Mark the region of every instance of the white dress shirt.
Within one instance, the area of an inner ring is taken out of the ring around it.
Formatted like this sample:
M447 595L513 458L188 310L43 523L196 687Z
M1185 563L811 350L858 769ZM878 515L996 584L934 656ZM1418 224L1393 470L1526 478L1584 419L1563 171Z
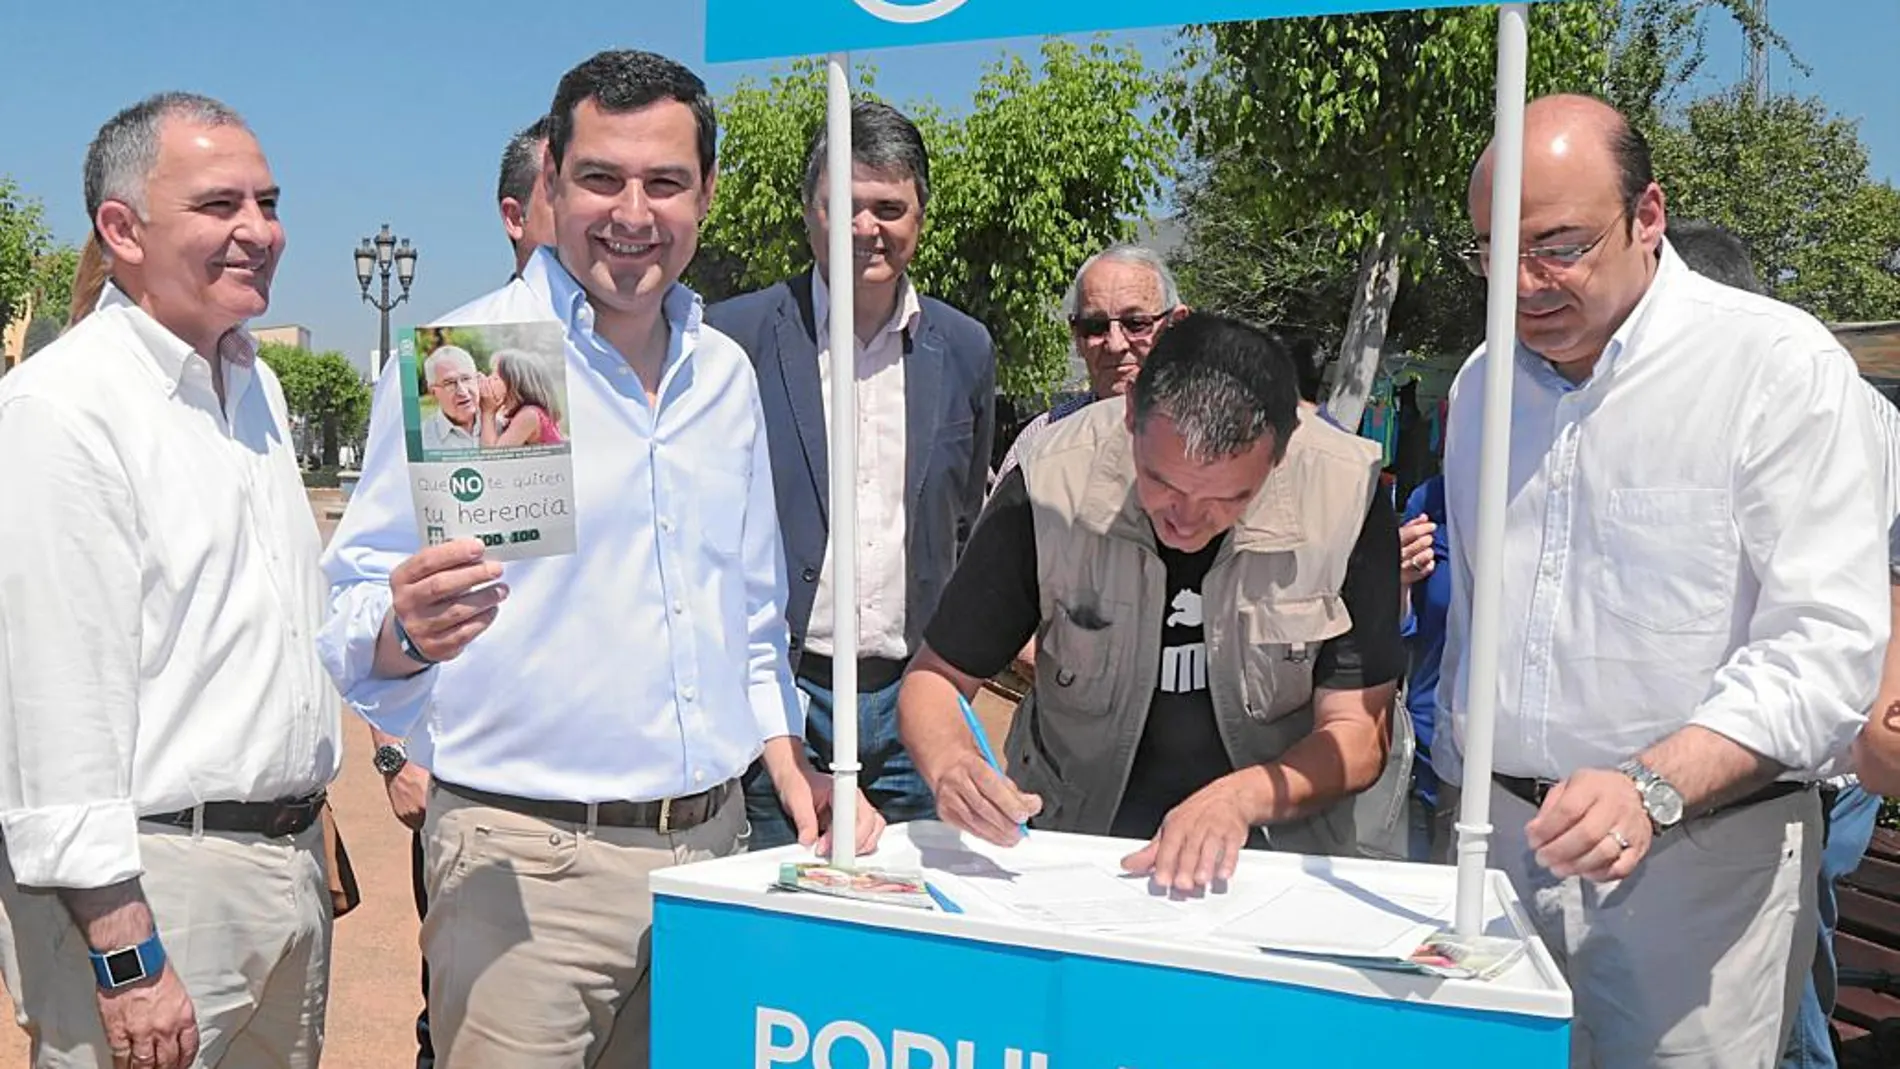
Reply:
M511 284L442 318L445 325L559 320L565 332L578 548L574 554L508 562L503 576L510 592L491 627L454 660L396 681L371 676L377 637L390 604L389 573L421 547L408 481L398 376L386 376L374 404L362 478L323 562L333 586L331 613L320 640L321 655L351 704L379 729L402 738L425 728L437 778L483 790L531 798L587 802L673 798L708 789L743 772L770 738L804 733L786 654L785 578L762 412L752 366L738 344L702 324L700 300L676 285L663 305L672 332L655 405L616 349L594 331L593 308L552 249L542 248Z
M1689 724L1717 732L1805 778L1850 744L1875 693L1889 630L1883 535L1893 518L1884 499L1880 440L1854 364L1823 325L1791 306L1728 288L1692 272L1666 246L1649 292L1607 347L1590 380L1574 387L1528 349L1516 352L1498 677L1470 682L1497 688L1496 771L1556 779L1584 767L1613 767ZM1454 730L1439 732L1434 764L1456 781L1461 761L1486 353L1479 350L1453 387L1445 466L1454 580L1441 702Z
M324 607L317 528L301 482L280 385L239 329L220 343L227 402L221 409L206 360L110 285L95 312L0 383L0 513L0 827L19 884L40 887L100 887L141 874L136 818L213 801L267 801L307 795L335 777L341 745L336 697L315 655L314 638Z
M907 583L906 561L907 529L905 502L907 439L904 351L906 333L916 328L922 306L908 278L901 282L898 303L890 320L866 343L854 337L858 434L856 483L859 656L903 660L911 654L905 639ZM828 540L806 633L806 649L828 657L834 652L833 544ZM829 431L831 426L832 396L828 287L821 271L813 271L813 294L821 392Z

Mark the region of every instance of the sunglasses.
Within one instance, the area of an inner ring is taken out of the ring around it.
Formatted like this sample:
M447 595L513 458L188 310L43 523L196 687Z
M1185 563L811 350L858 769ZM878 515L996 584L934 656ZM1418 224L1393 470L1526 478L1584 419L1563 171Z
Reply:
M1119 324L1126 336L1137 338L1146 337L1164 323L1175 310L1171 308L1156 314L1137 313L1118 317L1100 316L1071 316L1068 323L1076 333L1086 338L1099 338L1107 335L1113 326Z

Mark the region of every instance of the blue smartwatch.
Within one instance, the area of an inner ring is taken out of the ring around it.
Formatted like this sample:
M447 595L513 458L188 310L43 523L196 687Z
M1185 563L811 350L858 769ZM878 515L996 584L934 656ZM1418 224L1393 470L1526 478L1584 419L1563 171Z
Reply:
M164 969L166 958L159 936L155 933L139 944L107 952L90 951L89 955L98 986L102 990L110 991L129 986L159 975Z

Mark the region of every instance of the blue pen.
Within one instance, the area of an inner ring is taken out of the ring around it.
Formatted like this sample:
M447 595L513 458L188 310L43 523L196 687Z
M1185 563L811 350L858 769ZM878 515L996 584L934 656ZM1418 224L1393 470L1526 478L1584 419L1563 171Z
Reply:
M943 912L955 914L960 914L964 912L958 905L934 885L926 882L925 887L930 896Z
M987 740L986 732L967 699L960 694L958 698L961 711L983 758L999 776L1005 775ZM1029 833L1026 823L1019 823L1018 830L1025 839Z

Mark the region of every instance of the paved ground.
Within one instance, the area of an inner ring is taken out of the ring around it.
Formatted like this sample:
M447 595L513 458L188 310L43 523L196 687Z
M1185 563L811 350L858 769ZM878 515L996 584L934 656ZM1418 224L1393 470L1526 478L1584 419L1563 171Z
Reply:
M410 833L390 815L380 779L369 766L370 740L367 728L355 717L345 714L346 741L343 774L331 792L339 824L361 884L364 903L336 926L327 1040L323 1065L328 1069L399 1069L414 1065L413 1019L420 1004L418 985L417 925L410 888ZM985 693L976 705L999 748L1011 711L1009 703ZM0 1025L0 1067L27 1065L27 1037L17 1029ZM334 523L325 517L335 498L326 494L314 500L326 539ZM0 992L0 1021L12 1020L12 1006Z

